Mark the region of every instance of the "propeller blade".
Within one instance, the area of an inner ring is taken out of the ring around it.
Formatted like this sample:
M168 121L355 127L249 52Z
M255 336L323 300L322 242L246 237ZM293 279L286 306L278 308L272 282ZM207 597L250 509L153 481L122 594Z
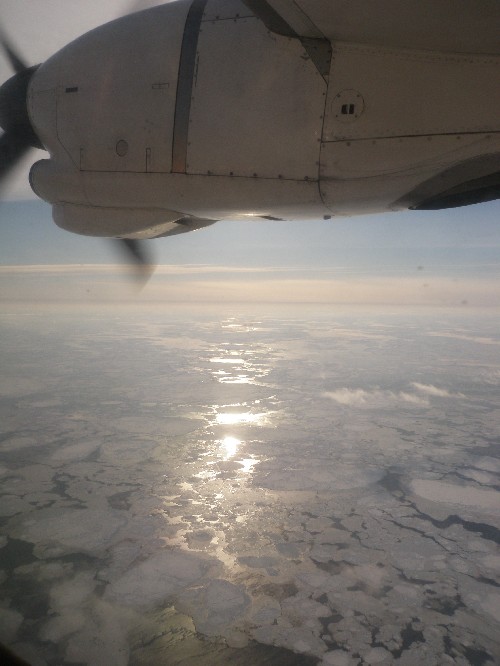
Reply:
M144 248L140 241L133 239L129 239L125 238L123 239L119 239L123 245L125 250L134 261L142 265L148 263L147 258L147 253Z
M123 238L125 239L117 239L119 244L120 250L125 253L126 257L133 267L135 278L143 285L148 281L154 271L155 264L152 260L150 252L148 252L145 241Z
M30 142L20 133L12 130L4 133L0 138L0 186L9 173L28 151L31 146Z
M17 53L9 42L4 35L0 32L0 45L5 53L12 67L16 73L22 72L29 67Z

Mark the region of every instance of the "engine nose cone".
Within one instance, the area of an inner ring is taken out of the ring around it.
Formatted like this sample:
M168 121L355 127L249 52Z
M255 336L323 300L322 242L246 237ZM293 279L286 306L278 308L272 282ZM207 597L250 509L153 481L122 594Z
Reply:
M44 148L33 129L30 121L27 106L27 95L29 84L33 75L39 66L37 65L23 70L17 73L5 82L0 88L0 127L7 133L22 138L23 142L27 145L38 148Z

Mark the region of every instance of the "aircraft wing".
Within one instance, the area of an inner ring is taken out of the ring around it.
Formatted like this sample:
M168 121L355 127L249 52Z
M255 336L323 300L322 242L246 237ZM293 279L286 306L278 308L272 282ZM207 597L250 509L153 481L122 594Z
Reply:
M338 41L401 48L457 53L500 54L500 0L244 0L248 8L265 23L269 29L280 34L305 38L325 38L334 42Z

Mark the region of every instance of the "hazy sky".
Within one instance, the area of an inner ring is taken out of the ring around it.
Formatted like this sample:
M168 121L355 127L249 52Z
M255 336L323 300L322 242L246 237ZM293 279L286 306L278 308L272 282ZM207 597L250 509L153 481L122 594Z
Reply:
M361 302L500 305L500 201L444 212L412 212L303 223L258 222L218 223L206 230L150 242L159 263L176 267L158 273L141 295L143 299L250 299ZM4 193L9 199L25 199L3 203L0 212L1 241L0 246L1 286L0 297L4 299L61 296L116 297L116 283L110 292L102 287L102 279L109 284L109 275L96 281L96 270L75 274L72 269L57 270L58 281L44 267L43 278L35 281L33 272L13 272L5 266L41 265L112 264L119 259L111 242L76 236L60 230L52 223L49 206L35 199L27 183L28 167L40 157L33 150L11 179ZM88 30L127 11L154 5L161 2L122 0L1 0L0 25L29 65L42 61L69 41ZM12 72L4 57L0 55L0 80L6 80ZM193 265L206 267L203 272L191 269Z
M182 302L281 302L500 307L500 233L498 225L499 204L495 203L440 213L421 213L391 214L315 222L293 223L263 221L220 222L207 229L148 242L161 266L145 289L138 295L125 276L106 267L121 260L112 241L79 236L60 230L51 220L50 206L38 201L4 203L1 208L0 281L0 302L52 300L91 301L127 300Z

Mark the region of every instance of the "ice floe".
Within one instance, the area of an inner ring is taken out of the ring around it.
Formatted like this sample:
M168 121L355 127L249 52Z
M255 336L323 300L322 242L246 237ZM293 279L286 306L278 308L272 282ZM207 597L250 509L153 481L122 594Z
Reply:
M211 570L217 570L220 566L217 560L197 554L164 548L142 561L138 561L125 573L106 588L105 599L134 607L153 607L160 603L171 603L174 594L194 583L206 575Z
M431 501L457 505L469 508L474 508L480 511L493 512L498 516L500 513L500 493L496 490L489 490L467 486L463 486L452 484L438 480L422 479L414 479L411 483L411 487L417 495Z
M107 511L104 515L101 511L88 509L50 509L41 509L36 516L26 515L11 531L12 536L36 544L38 557L52 557L70 552L101 553L111 544L117 531L127 523L126 518L118 512Z

